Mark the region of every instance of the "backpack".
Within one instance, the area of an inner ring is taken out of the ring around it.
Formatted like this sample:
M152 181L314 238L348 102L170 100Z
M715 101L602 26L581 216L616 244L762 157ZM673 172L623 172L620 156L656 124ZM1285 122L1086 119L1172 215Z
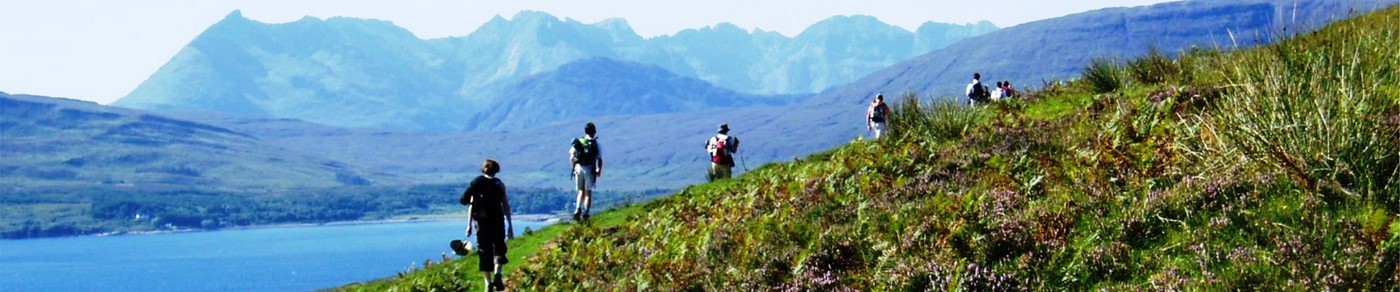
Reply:
M969 99L980 102L986 100L988 93L986 89L985 85L983 85L979 82L972 86L972 91L969 95Z
M717 164L726 165L733 165L732 151L731 150L734 145L729 145L728 140L732 139L732 136L725 139L717 139L715 151L712 155L712 162Z
M871 116L871 122L881 123L885 122L886 115L887 109L887 105L881 104L874 108L873 112Z
M598 150L597 145L593 140L586 137L581 137L573 141L571 146L573 147L573 161L575 164L590 166L595 164L598 156Z
M472 218L479 221L484 220L500 220L504 214L501 197L504 193L504 188L503 184L499 179L487 178L483 175L473 180L468 189L463 193L462 204L470 204L472 208Z

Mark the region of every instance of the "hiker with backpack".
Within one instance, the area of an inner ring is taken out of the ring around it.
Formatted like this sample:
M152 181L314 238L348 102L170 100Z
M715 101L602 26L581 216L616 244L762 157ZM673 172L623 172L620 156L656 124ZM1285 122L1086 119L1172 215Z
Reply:
M727 179L732 177L732 168L735 166L734 161L734 154L737 153L739 145L739 139L728 135L729 129L728 124L721 124L716 135L707 140L706 145L706 149L711 158L711 166L707 174L708 181L712 182L719 179Z
M584 128L584 136L573 140L569 150L572 173L578 192L576 199L576 207L572 215L575 221L586 220L590 217L592 198L597 179L603 172L603 161L597 139L595 125L590 122Z
M506 258L507 247L505 243L506 239L514 237L510 206L506 194L506 188L502 181L494 176L501 170L499 165L495 160L487 159L481 169L482 174L474 179L463 193L459 201L463 205L468 206L469 222L465 233L470 238L475 228L477 235L478 257L479 261L478 270L485 273L487 289L500 291L506 289L502 280L503 266L509 262Z
M985 85L980 83L980 73L974 73L972 82L967 85L966 95L969 97L969 105L975 105L981 103L985 103L989 94Z
M882 94L877 94L867 111L867 126L868 130L873 131L875 135L875 139L879 139L885 135L888 130L887 121L890 117L890 109L886 103L884 102Z

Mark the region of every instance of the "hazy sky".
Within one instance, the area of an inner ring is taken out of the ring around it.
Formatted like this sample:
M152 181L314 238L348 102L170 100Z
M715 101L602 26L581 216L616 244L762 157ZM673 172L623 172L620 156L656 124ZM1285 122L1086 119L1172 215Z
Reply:
M1107 7L1136 6L1169 1L1157 0L963 0L886 1L784 0L603 0L599 1L537 0L485 1L475 0L91 0L0 0L0 91L81 99L108 104L133 90L203 30L238 8L245 17L268 23L290 22L308 16L323 18L339 16L388 20L416 34L420 39L466 35L495 15L509 17L522 10L544 11L555 16L591 23L610 18L624 18L644 38L672 33L728 21L746 29L760 28L792 36L811 24L834 15L872 15L885 22L913 31L925 21L963 24L987 19L1000 27Z

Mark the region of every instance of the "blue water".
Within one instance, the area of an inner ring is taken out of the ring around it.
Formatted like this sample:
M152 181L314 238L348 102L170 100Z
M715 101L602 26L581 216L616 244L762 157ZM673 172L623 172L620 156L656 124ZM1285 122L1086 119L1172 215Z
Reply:
M0 240L0 291L300 291L327 288L392 276L411 267L420 267L426 258L438 262L443 254L451 254L448 241L462 237L466 221L428 222L267 228L168 234L14 240ZM515 221L516 234L522 234L524 228L539 229L545 222Z

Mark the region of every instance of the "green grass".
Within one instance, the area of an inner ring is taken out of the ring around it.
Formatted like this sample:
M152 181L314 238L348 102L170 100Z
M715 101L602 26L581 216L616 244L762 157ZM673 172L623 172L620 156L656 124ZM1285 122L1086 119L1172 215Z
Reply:
M1191 51L1165 64L1162 60L1127 62L1150 69L1113 68L1116 85L1085 78L1027 94L1035 98L972 108L919 101L912 92L896 103L893 136L879 141L859 141L789 163L764 165L736 179L694 186L665 198L623 210L592 226L564 225L540 248L516 263L507 281L521 290L880 290L1289 290L1395 290L1400 279L1400 129L1400 96L1394 87L1400 48L1392 45L1400 29L1400 8L1392 8L1331 25L1316 33L1262 48L1230 52ZM415 272L369 290L430 290L462 287L406 284L478 278L449 273Z
M338 291L461 291L482 289L482 273L477 271L478 257L474 254L466 257L447 256L436 260L428 258L426 267L419 267L401 273L395 277L362 283L357 283L330 290ZM557 239L569 228L608 228L623 224L628 217L641 212L641 206L631 205L596 214L588 224L566 223L554 224L526 234L520 234L514 239L508 240L507 258L513 261L505 266L504 274L514 274L522 264ZM446 250L446 239L443 244Z

